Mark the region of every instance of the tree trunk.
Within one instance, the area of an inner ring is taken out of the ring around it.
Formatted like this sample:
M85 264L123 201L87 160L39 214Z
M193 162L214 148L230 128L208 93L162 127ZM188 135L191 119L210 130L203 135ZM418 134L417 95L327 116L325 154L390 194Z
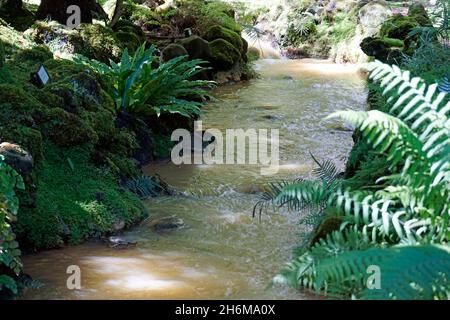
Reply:
M73 13L67 13L67 8L71 5L76 5L80 8L81 14L81 23L92 23L93 16L91 11L96 11L98 7L96 1L97 0L42 0L39 8L36 15L36 19L43 19L50 18L51 20L55 20L62 24L66 24L68 19Z

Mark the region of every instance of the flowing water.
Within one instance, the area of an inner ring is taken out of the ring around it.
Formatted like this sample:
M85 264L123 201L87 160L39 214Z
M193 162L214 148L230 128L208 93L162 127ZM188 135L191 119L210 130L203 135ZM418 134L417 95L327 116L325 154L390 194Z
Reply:
M276 176L262 176L258 165L193 165L175 166L169 160L152 164L145 169L148 174L157 173L184 195L157 198L145 201L152 216L135 229L124 234L122 238L139 242L137 247L121 250L110 248L100 243L91 243L24 256L25 271L43 285L39 288L27 289L23 297L29 299L268 299L304 299L311 298L288 288L280 287L266 288L271 279L289 258L299 236L298 214L281 211L252 220L252 209L258 198L258 192L266 182L286 178L309 177L313 166L309 151L319 158L332 160L342 167L352 145L351 130L340 123L322 120L333 111L344 109L364 109L367 94L364 82L358 75L355 68L335 65L325 61L307 60L262 60L256 64L261 77L250 82L216 88L215 95L218 100L207 105L202 119L204 128L230 129L251 128L280 129L280 170ZM184 228L165 233L158 233L149 228L149 222L165 217L181 218L185 224ZM70 264L81 267L82 290L69 290L66 286L67 276L66 269Z

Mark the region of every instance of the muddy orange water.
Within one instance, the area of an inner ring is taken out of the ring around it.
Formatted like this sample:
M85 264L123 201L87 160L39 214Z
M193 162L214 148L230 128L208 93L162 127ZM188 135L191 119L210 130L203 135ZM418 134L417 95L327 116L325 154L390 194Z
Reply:
M26 272L43 285L38 288L27 289L22 298L29 299L302 299L311 298L291 289L278 286L266 289L270 280L290 257L301 230L297 223L300 215L296 213L278 212L263 216L261 221L251 218L252 208L258 198L257 191L268 181L285 178L306 177L310 175L313 165L309 150L319 158L329 158L342 167L352 145L351 130L340 123L322 120L333 111L344 109L364 109L367 95L364 80L358 76L355 67L334 65L326 61L307 60L261 60L256 65L261 78L247 82L215 89L218 100L207 105L202 119L204 127L221 129L252 128L279 129L281 167L277 176L261 176L259 166L231 165L196 165L176 166L167 161L150 165L145 169L148 174L158 173L184 195L145 200L152 217L140 226L124 234L123 238L139 242L137 247L124 250L116 250L99 243L90 243L58 250L53 250L23 257ZM187 227L165 234L157 234L149 227L147 221L170 216L182 219ZM69 265L78 265L81 270L81 290L69 290L66 285L67 277L66 270Z

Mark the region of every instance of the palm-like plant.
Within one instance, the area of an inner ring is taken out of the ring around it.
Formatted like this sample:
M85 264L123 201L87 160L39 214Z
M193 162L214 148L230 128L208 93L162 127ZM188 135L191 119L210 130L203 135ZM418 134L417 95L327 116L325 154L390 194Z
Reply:
M324 200L328 208L333 208L332 214L342 219L340 228L330 233L302 252L275 278L275 282L287 283L297 287L310 287L326 291L330 286L330 279L341 284L345 282L348 293L355 293L363 290L354 269L350 268L350 260L344 257L361 258L367 248L400 245L447 244L450 234L449 222L450 212L450 104L447 94L438 91L438 84L427 86L421 78L411 78L410 73L377 61L369 65L370 78L379 83L388 99L389 114L374 110L366 112L343 111L330 115L350 122L358 128L363 138L378 152L388 157L391 175L380 179L387 186L377 191L348 190L339 185L331 189L327 183L316 183L313 188L310 182L296 182L284 185L276 189L271 188L270 198L266 193L264 199L279 205L286 205L292 209L302 208L299 204L320 206L322 213ZM346 272L350 272L353 276L329 278L321 276L320 266L327 265L327 272L343 276L337 265L333 268L333 264L326 264L327 259L335 259L347 264ZM430 281L442 276L441 283L446 293L450 292L447 273L429 276ZM440 254L448 264L450 255L448 251ZM414 278L409 278L404 285L414 286ZM404 249L405 259L409 257L412 251ZM433 297L442 297L442 291ZM394 271L385 269L386 275ZM362 253L352 252L359 249ZM428 249L433 255L434 249Z
M157 67L154 66L156 49L153 45L147 50L144 43L131 58L126 48L119 64L111 60L109 65L78 55L75 60L81 64L89 66L104 78L108 86L108 91L115 101L118 111L148 115L155 114L159 116L162 113L178 113L187 117L197 116L200 112L200 107L204 98L209 96L206 89L213 86L214 82L203 80L191 80L194 76L206 69L200 66L206 62L199 60L186 61L186 56L178 57L161 64Z

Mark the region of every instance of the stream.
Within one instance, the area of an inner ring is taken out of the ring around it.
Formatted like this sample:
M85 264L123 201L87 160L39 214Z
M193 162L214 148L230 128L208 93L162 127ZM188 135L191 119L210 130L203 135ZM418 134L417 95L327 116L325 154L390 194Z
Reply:
M22 298L27 299L306 299L315 298L289 288L277 286L267 288L271 279L289 259L302 231L298 224L299 214L282 211L270 211L259 219L252 219L252 208L259 198L258 193L268 181L310 177L314 164L309 152L321 159L331 159L342 169L352 146L352 130L339 122L323 119L334 111L345 109L360 110L365 108L367 95L365 81L358 74L355 66L345 66L312 59L294 60L266 60L255 63L260 78L247 82L215 88L214 96L218 99L204 107L203 128L230 129L278 129L280 137L280 169L276 176L261 176L259 165L187 165L177 166L166 160L149 165L144 171L148 174L157 173L183 195L154 198L146 201L151 217L139 226L122 234L124 239L138 242L137 247L120 250L95 242L23 256L24 270L42 285L26 289ZM151 229L148 222L165 217L175 217L183 220L186 227L166 233L158 233ZM82 289L70 291L66 286L68 275L65 270L72 264L80 267Z

